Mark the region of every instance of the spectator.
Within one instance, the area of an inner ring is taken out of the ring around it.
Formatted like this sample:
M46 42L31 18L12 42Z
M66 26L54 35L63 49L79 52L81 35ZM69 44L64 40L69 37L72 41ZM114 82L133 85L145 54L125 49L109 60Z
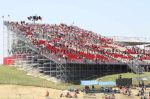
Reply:
M45 99L50 99L49 96L49 92L47 91L46 90Z

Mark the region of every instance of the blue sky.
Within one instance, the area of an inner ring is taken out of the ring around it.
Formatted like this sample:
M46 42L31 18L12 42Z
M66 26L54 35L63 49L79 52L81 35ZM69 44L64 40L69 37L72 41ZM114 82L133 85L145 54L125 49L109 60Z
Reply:
M140 37L150 37L150 6L150 0L0 0L0 15L3 16L1 15L7 16L9 13L10 17L9 20L16 20L14 21L26 20L27 15L28 16L37 14L43 17L43 21L41 22L53 24L54 23L63 23L61 22L71 25L74 21L74 25L76 25L86 29L91 30L102 35L107 36L119 36ZM3 55L2 46L2 17L0 20L0 63L2 63L2 53ZM5 20L9 19L5 17Z

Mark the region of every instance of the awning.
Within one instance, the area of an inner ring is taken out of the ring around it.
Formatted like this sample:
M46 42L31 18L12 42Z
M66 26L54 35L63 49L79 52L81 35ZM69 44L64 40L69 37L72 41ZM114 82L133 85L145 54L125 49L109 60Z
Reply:
M109 82L99 82L98 85L103 86L116 86L116 82L112 81L107 81Z
M81 85L98 85L98 81L96 80L82 80L81 83Z
M82 80L81 83L81 85L85 85L83 86L88 85L94 85L107 86L116 86L116 82L112 81L102 82L103 81L98 82L97 80Z

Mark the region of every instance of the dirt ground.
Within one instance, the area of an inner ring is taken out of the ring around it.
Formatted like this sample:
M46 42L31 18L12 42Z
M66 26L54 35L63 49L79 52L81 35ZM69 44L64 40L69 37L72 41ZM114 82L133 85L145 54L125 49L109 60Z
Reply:
M45 95L47 90L49 91L49 93L50 99L67 99L63 97L64 98L60 98L60 95L62 91L60 90L53 89L47 88L35 87L31 86L27 86L13 85L0 85L0 99L47 99L43 96ZM136 90L132 90L132 94L131 96L127 96L120 94L115 94L116 98L117 99L141 99L138 97L134 95L138 92ZM104 94L99 94L101 93L96 94L96 98L83 98L87 96L85 94L80 92L80 94L78 94L78 99L103 99L102 96L103 98ZM147 92L150 91L150 90L147 90Z

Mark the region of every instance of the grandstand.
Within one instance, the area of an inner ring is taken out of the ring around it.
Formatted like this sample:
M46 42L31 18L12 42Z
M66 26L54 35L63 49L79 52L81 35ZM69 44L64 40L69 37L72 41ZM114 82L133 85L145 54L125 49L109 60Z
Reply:
M150 61L150 51L133 46L128 47L123 43L119 43L112 39L100 35L94 32L83 29L72 25L70 26L62 23L57 25L58 24L46 24L14 22L5 21L4 24L7 28L8 35L11 35L13 40L9 40L11 45L9 50L11 59L12 59L12 64L21 65L25 64L25 67L21 68L27 68L27 70L31 70L35 69L39 72L49 76L50 77L54 77L62 81L69 82L78 83L82 80L89 79L100 76L117 73L129 72L129 71L140 74L140 73L144 73L145 70L149 72L150 65L149 67Z

